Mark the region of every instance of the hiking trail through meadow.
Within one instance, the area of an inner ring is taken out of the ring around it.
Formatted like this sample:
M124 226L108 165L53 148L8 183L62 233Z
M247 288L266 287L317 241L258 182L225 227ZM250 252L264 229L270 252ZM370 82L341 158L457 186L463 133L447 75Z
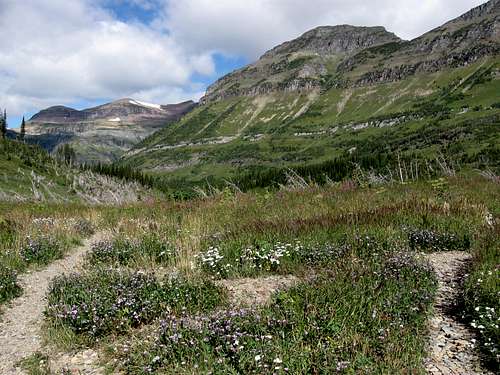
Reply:
M475 345L475 334L466 325L462 323L453 315L460 293L461 282L465 267L472 257L469 253L461 251L431 253L426 256L436 273L439 284L434 304L434 315L429 320L429 331L430 335L428 347L428 357L425 361L425 368L430 375L494 375L481 368Z
M28 272L19 276L19 283L23 289L23 294L6 305L3 313L0 317L0 374L5 375L25 373L20 369L15 367L18 362L42 349L41 329L44 319L44 311L46 304L46 294L52 279L65 273L75 272L81 264L92 243L100 239L104 234L96 233L90 238L85 240L83 244L70 252L66 257L53 262L45 268Z

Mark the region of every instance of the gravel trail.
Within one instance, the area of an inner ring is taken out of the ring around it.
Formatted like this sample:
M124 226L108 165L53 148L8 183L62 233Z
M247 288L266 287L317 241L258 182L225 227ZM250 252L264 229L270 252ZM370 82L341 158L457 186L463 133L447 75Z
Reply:
M40 329L44 320L43 312L46 305L46 295L51 279L64 273L73 272L80 265L92 242L97 240L103 235L99 233L84 241L83 245L70 252L65 258L55 261L43 269L20 275L19 281L24 293L18 298L9 303L0 317L0 374L5 375L24 373L20 369L14 367L20 360L42 349L42 342Z
M457 320L453 314L460 292L460 286L464 268L472 257L469 253L458 251L453 252L442 252L426 255L437 275L439 284L434 306L435 315L431 318L429 323L430 339L428 351L429 355L425 362L425 367L428 373L434 375L488 375L493 374L482 369L474 344L475 335L468 327Z

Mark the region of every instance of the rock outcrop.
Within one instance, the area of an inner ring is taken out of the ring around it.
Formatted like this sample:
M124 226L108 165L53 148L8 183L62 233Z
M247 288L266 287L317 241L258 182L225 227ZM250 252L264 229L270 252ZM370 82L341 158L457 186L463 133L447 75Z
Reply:
M465 66L476 61L485 56L497 55L500 51L500 0L492 0L411 41L404 41L382 27L357 27L348 25L319 27L307 32L298 38L284 43L268 51L256 62L225 76L209 87L205 96L200 100L202 104L213 102L236 96L257 96L277 92L303 91L336 87L344 88L397 81L422 72L434 72L449 67Z
M174 122L194 108L196 104L191 101L177 104L161 105L151 104L129 99L123 99L96 107L82 110L77 110L62 106L56 106L45 109L34 115L27 123L27 137L28 141L39 144L50 151L55 151L61 144L70 143L75 150L79 161L84 162L109 161L117 159L125 152L146 137L170 123Z

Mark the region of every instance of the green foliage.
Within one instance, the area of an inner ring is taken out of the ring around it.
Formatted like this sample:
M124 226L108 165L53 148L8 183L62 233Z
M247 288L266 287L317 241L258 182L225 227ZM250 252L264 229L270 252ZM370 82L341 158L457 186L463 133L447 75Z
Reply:
M26 371L28 375L52 375L49 364L49 357L45 354L39 353L41 352L36 352L30 356L21 360L18 364L22 369Z
M312 283L301 284L291 290L277 293L270 306L259 309L239 309L223 311L207 316L189 318L170 316L160 324L156 339L137 341L120 352L125 371L130 374L211 372L218 373L259 373L263 374L286 373L397 373L411 369L415 371L420 368L425 346L419 341L425 334L425 314L431 302L436 285L433 274L429 267L419 263L408 255L395 255L385 263L373 258L365 259L362 266L340 261L330 272L318 274Z
M65 163L68 165L70 165L74 163L76 158L76 154L73 147L68 143L66 143L61 146L58 147L56 151L56 158L60 161Z
M19 296L21 293L21 289L17 282L17 275L15 271L5 266L0 263L0 304Z
M28 237L24 246L21 248L20 253L21 258L28 264L44 265L48 264L54 260L59 259L64 255L64 245L59 242L59 240L49 235L45 235L34 238Z
M500 301L499 297L500 283L500 270L498 266L500 263L500 237L499 226L493 228L485 229L473 249L474 253L474 260L472 269L465 283L465 292L464 296L466 316L469 322L470 326L478 332L480 339L479 346L484 356L485 361L494 372L500 371L500 360L498 355L500 348L500 329L498 324L500 317Z
M156 235L146 235L137 240L117 238L111 241L105 240L94 243L88 257L88 261L92 264L119 264L124 266L134 264L149 262L161 265L167 265L171 264L176 254L175 248L170 244L164 241Z
M461 236L451 233L442 233L437 231L425 229L419 229L417 230L413 229L408 231L408 239L411 250L416 250L432 252L441 251L465 250L470 249L471 241L467 233Z
M165 311L181 312L186 311L191 313L210 310L221 304L224 298L223 294L220 289L210 282L192 282L176 278L166 279L159 281L154 275L137 272L118 271L106 269L98 270L84 274L75 274L56 278L51 285L48 295L47 317L56 325L61 324L69 328L76 333L85 335L91 338L95 338L115 332L124 333L131 327L137 327L142 324L150 322L161 315Z

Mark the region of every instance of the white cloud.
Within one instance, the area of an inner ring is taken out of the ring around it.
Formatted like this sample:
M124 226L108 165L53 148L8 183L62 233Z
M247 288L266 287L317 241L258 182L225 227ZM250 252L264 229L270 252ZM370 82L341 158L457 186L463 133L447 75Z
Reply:
M193 73L212 74L215 68L210 54L193 52L188 54L169 36L137 23L130 24L118 21L90 0L0 0L2 4L0 11L0 29L2 33L0 48L0 106L8 108L10 113L16 115L42 106L101 98L115 99L121 97L134 95L139 99L150 98L156 93L155 101L166 104L168 99L176 102L176 93L179 98L198 95L198 90L192 92L190 79Z
M484 2L484 0L357 0L250 0L165 0L164 16L156 24L169 30L174 38L194 51L210 51L214 50L237 55L242 54L253 59L274 46L286 40L292 39L310 29L320 25L350 24L368 26L381 25L405 39L414 38Z
M127 96L147 101L166 103L202 96L203 88L191 82L194 73L208 76L214 74L213 52L254 59L267 50L280 43L294 38L311 28L321 25L349 24L360 25L382 25L404 38L413 38L480 4L482 0L214 0L0 0L0 107L7 107L11 114L17 115L51 105L100 100L111 100ZM120 22L109 8L132 3L138 10L154 12L154 21L147 25L135 21Z

